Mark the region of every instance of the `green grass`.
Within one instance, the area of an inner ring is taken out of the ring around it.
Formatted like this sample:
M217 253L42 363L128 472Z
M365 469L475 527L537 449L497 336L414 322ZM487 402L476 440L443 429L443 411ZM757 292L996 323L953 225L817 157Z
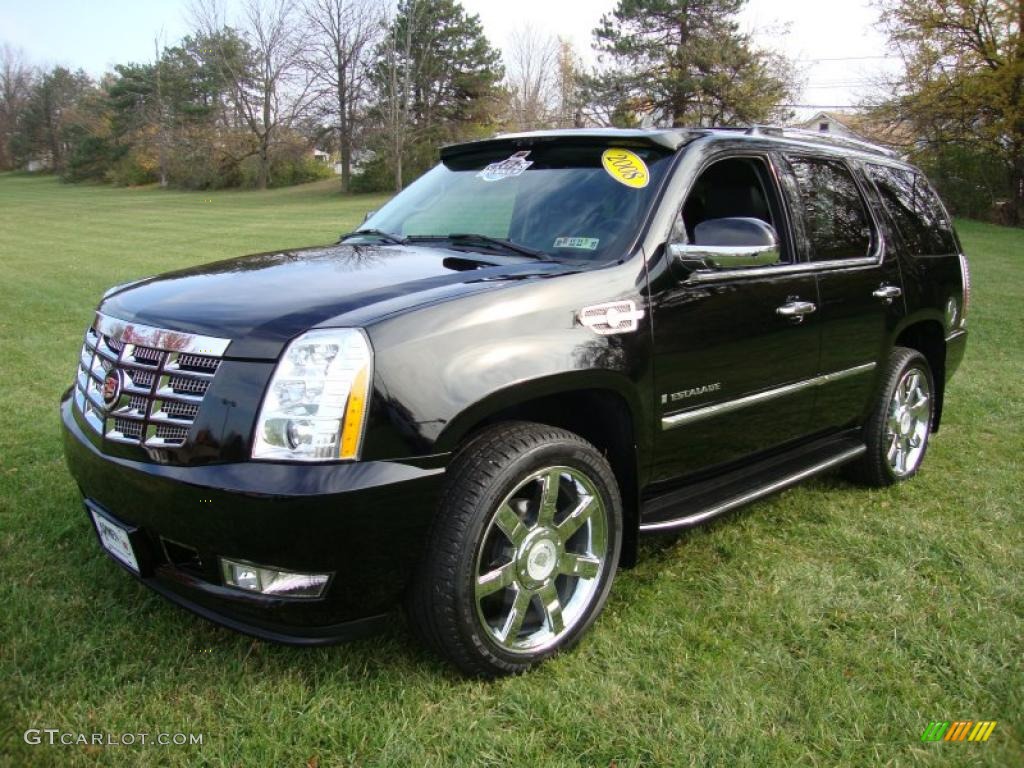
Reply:
M101 554L61 458L56 401L70 381L83 331L102 289L129 278L236 254L323 242L356 225L381 199L337 197L326 184L262 193L189 193L65 186L49 179L0 175L0 727L0 765L190 765L277 766L418 765L1024 766L1024 524L1021 491L1024 444L1024 325L1022 321L1024 232L965 222L960 229L975 271L969 354L948 392L945 420L918 479L887 491L864 490L831 475L750 507L700 530L646 542L640 566L620 574L604 615L578 649L525 676L491 683L464 680L414 645L400 619L383 637L307 651L255 642L195 618L132 581ZM105 733L179 731L203 733L203 747L25 746L21 734L30 727ZM930 720L998 719L988 744L923 744L918 739Z

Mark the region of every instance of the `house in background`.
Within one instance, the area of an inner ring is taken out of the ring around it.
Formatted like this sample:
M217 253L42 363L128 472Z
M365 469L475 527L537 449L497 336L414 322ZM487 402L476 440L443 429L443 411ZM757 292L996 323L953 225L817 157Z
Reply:
M793 125L792 127L875 143L894 149L905 151L916 143L916 137L903 125L892 126L876 121L864 113L852 112L830 112L820 111L808 120Z

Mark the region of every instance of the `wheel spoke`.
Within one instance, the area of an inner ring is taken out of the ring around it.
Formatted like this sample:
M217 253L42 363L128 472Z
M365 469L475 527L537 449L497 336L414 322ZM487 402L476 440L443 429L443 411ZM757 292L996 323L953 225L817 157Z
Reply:
M916 370L908 377L907 384L907 392L908 398L914 392L919 389L920 383L920 375Z
M595 578L599 572L601 564L600 560L594 557L587 555L581 555L567 552L562 554L559 561L559 572L566 575L589 579Z
M910 411L914 414L916 418L921 419L927 418L929 411L929 397L919 392L919 398L914 405L910 406Z
M538 591L538 595L541 601L544 614L547 625L550 631L556 634L561 632L564 628L564 623L562 613L562 605L553 581L550 581Z
M514 642L520 631L531 602L531 593L519 587L509 613L500 631L499 636L500 641L504 643Z
M479 600L494 593L512 586L515 582L515 563L508 563L478 577L476 583L476 598Z
M895 462L895 470L901 474L906 472L907 448L906 442L902 439L899 439Z
M538 523L547 526L553 525L557 509L557 504L561 480L561 472L553 471L543 476L540 506L538 514Z
M891 466L895 466L895 460L898 450L900 442L899 433L894 433L887 453L887 457Z
M579 502L574 510L557 527L557 532L563 543L569 540L583 524L589 520L597 505L593 496L585 495L581 495Z
M495 517L495 522L499 528L514 546L519 546L527 536L528 530L522 521L516 513L508 504L504 504L499 509Z

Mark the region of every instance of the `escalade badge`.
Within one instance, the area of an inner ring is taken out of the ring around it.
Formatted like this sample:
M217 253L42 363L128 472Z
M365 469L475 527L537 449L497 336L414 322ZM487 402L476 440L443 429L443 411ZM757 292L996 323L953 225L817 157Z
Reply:
M120 398L123 386L123 371L112 369L107 374L103 382L102 391L102 398L104 404L108 410L112 409L118 402Z
M601 335L610 335L637 331L639 320L643 318L645 314L644 310L638 309L632 300L612 302L585 307L579 311L578 316L580 324Z

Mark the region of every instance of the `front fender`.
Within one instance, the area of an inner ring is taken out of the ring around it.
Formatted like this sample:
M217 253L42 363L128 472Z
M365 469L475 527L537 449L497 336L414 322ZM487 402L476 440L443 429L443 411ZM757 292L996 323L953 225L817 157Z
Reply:
M367 434L367 453L376 458L394 458L452 451L470 430L493 413L539 398L580 389L613 391L625 400L633 414L639 443L648 444L645 425L653 424L651 386L651 330L648 312L634 332L601 336L577 323L577 313L583 306L628 298L646 310L644 262L635 259L615 267L525 282L485 295L471 296L383 321L368 330L374 347L377 427Z
M553 396L587 392L612 392L626 403L635 434L640 442L645 442L643 436L647 431L639 428L644 422L643 408L635 384L619 371L589 369L543 376L509 386L490 393L471 403L454 417L440 434L435 444L436 450L443 452L454 451L473 430L476 426L489 420L496 414L523 406L529 403ZM594 413L593 418L600 418L602 414Z

